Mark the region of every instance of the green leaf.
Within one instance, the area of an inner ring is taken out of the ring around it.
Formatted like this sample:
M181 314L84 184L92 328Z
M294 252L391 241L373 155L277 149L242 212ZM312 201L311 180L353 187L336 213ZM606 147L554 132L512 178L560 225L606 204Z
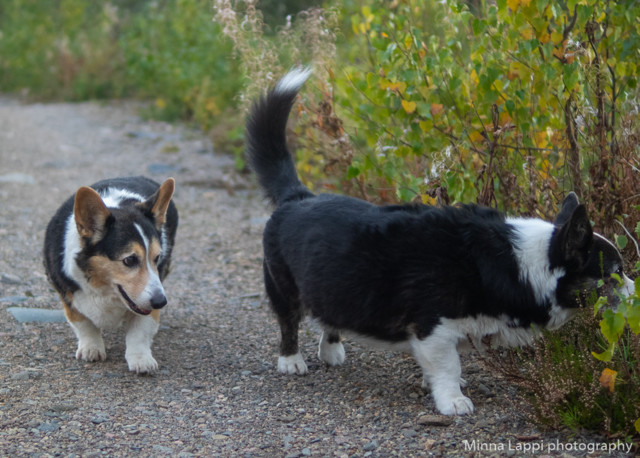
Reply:
M616 244L620 250L624 250L624 249L627 245L628 241L627 237L624 235L615 235L615 238Z
M594 316L598 313L601 308L608 303L608 299L606 297L600 296L596 302L594 306Z
M627 321L632 332L636 334L640 334L640 305L636 305L628 308L626 318L627 316Z
M612 360L614 350L616 346L616 342L610 342L608 349L601 353L598 353L592 352L592 356L597 359L604 362L608 362Z
M411 200L412 198L416 196L416 193L412 190L404 186L400 186L402 187L398 187L396 191L398 196L401 201L407 202Z
M624 282L623 281L619 274L615 273L612 273L610 277L617 281L618 286L622 286Z
M563 69L563 79L566 89L570 91L576 87L580 75L578 70L577 63L573 62L575 63L565 65Z
M610 309L608 309L603 312L603 317L600 323L600 328L603 335L609 343L615 343L622 334L625 324L625 319L621 312L614 312Z
M350 165L347 170L347 179L351 179L354 178L360 174L361 172L359 168L355 166L351 165Z

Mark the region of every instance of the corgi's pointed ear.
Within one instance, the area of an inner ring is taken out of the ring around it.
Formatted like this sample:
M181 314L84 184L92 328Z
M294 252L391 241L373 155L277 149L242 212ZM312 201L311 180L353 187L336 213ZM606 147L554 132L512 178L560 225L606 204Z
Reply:
M156 192L144 202L138 204L145 214L153 217L156 226L159 230L166 220L166 214L175 189L175 181L173 178L169 178L164 181Z
M578 197L572 190L564 199L560 210L555 220L555 226L561 226L569 220L576 209L580 205Z
M101 240L105 236L107 222L111 214L98 193L94 189L85 186L78 189L75 196L74 207L74 216L78 232L81 238L89 241L94 244Z
M589 248L593 238L593 231L584 205L578 205L571 214L567 222L564 223L560 229L561 245L562 253L565 261L576 268L581 270L587 261Z

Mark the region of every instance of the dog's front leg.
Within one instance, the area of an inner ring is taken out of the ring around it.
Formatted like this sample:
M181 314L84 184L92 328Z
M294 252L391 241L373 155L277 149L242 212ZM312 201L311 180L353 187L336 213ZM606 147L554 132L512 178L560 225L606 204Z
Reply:
M130 371L138 373L150 373L158 370L158 364L152 355L151 348L153 338L158 330L159 310L155 310L148 316L132 315L126 325L126 348L125 357Z
M70 305L63 301L64 310L68 322L72 328L78 340L78 344L76 354L76 359L81 359L89 362L106 360L106 351L105 346L100 329L89 319Z
M414 356L423 370L423 379L429 383L437 409L444 415L461 415L473 412L473 403L469 398L463 395L460 389L461 377L461 369L459 356L456 349L457 337L449 335L446 331L442 332L438 328L429 336L422 340L415 338L411 340L411 344Z

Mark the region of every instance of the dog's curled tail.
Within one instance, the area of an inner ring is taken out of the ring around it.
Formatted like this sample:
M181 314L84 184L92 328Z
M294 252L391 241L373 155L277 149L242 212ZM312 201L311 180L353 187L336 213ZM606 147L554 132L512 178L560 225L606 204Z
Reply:
M286 139L286 127L290 111L300 88L312 71L308 68L296 68L287 73L267 94L256 101L253 106L246 127L246 155L250 167L257 176L260 185L268 198L277 206L291 200L300 200L314 195L299 181L294 162L288 149Z

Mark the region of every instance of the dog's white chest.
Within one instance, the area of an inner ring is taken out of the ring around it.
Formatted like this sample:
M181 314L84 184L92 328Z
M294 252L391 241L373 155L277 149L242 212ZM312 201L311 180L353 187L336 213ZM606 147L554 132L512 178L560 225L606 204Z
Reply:
M118 296L111 294L106 295L93 291L78 290L74 295L73 303L73 307L91 321L94 325L100 329L114 329L120 327L131 313L125 307Z

